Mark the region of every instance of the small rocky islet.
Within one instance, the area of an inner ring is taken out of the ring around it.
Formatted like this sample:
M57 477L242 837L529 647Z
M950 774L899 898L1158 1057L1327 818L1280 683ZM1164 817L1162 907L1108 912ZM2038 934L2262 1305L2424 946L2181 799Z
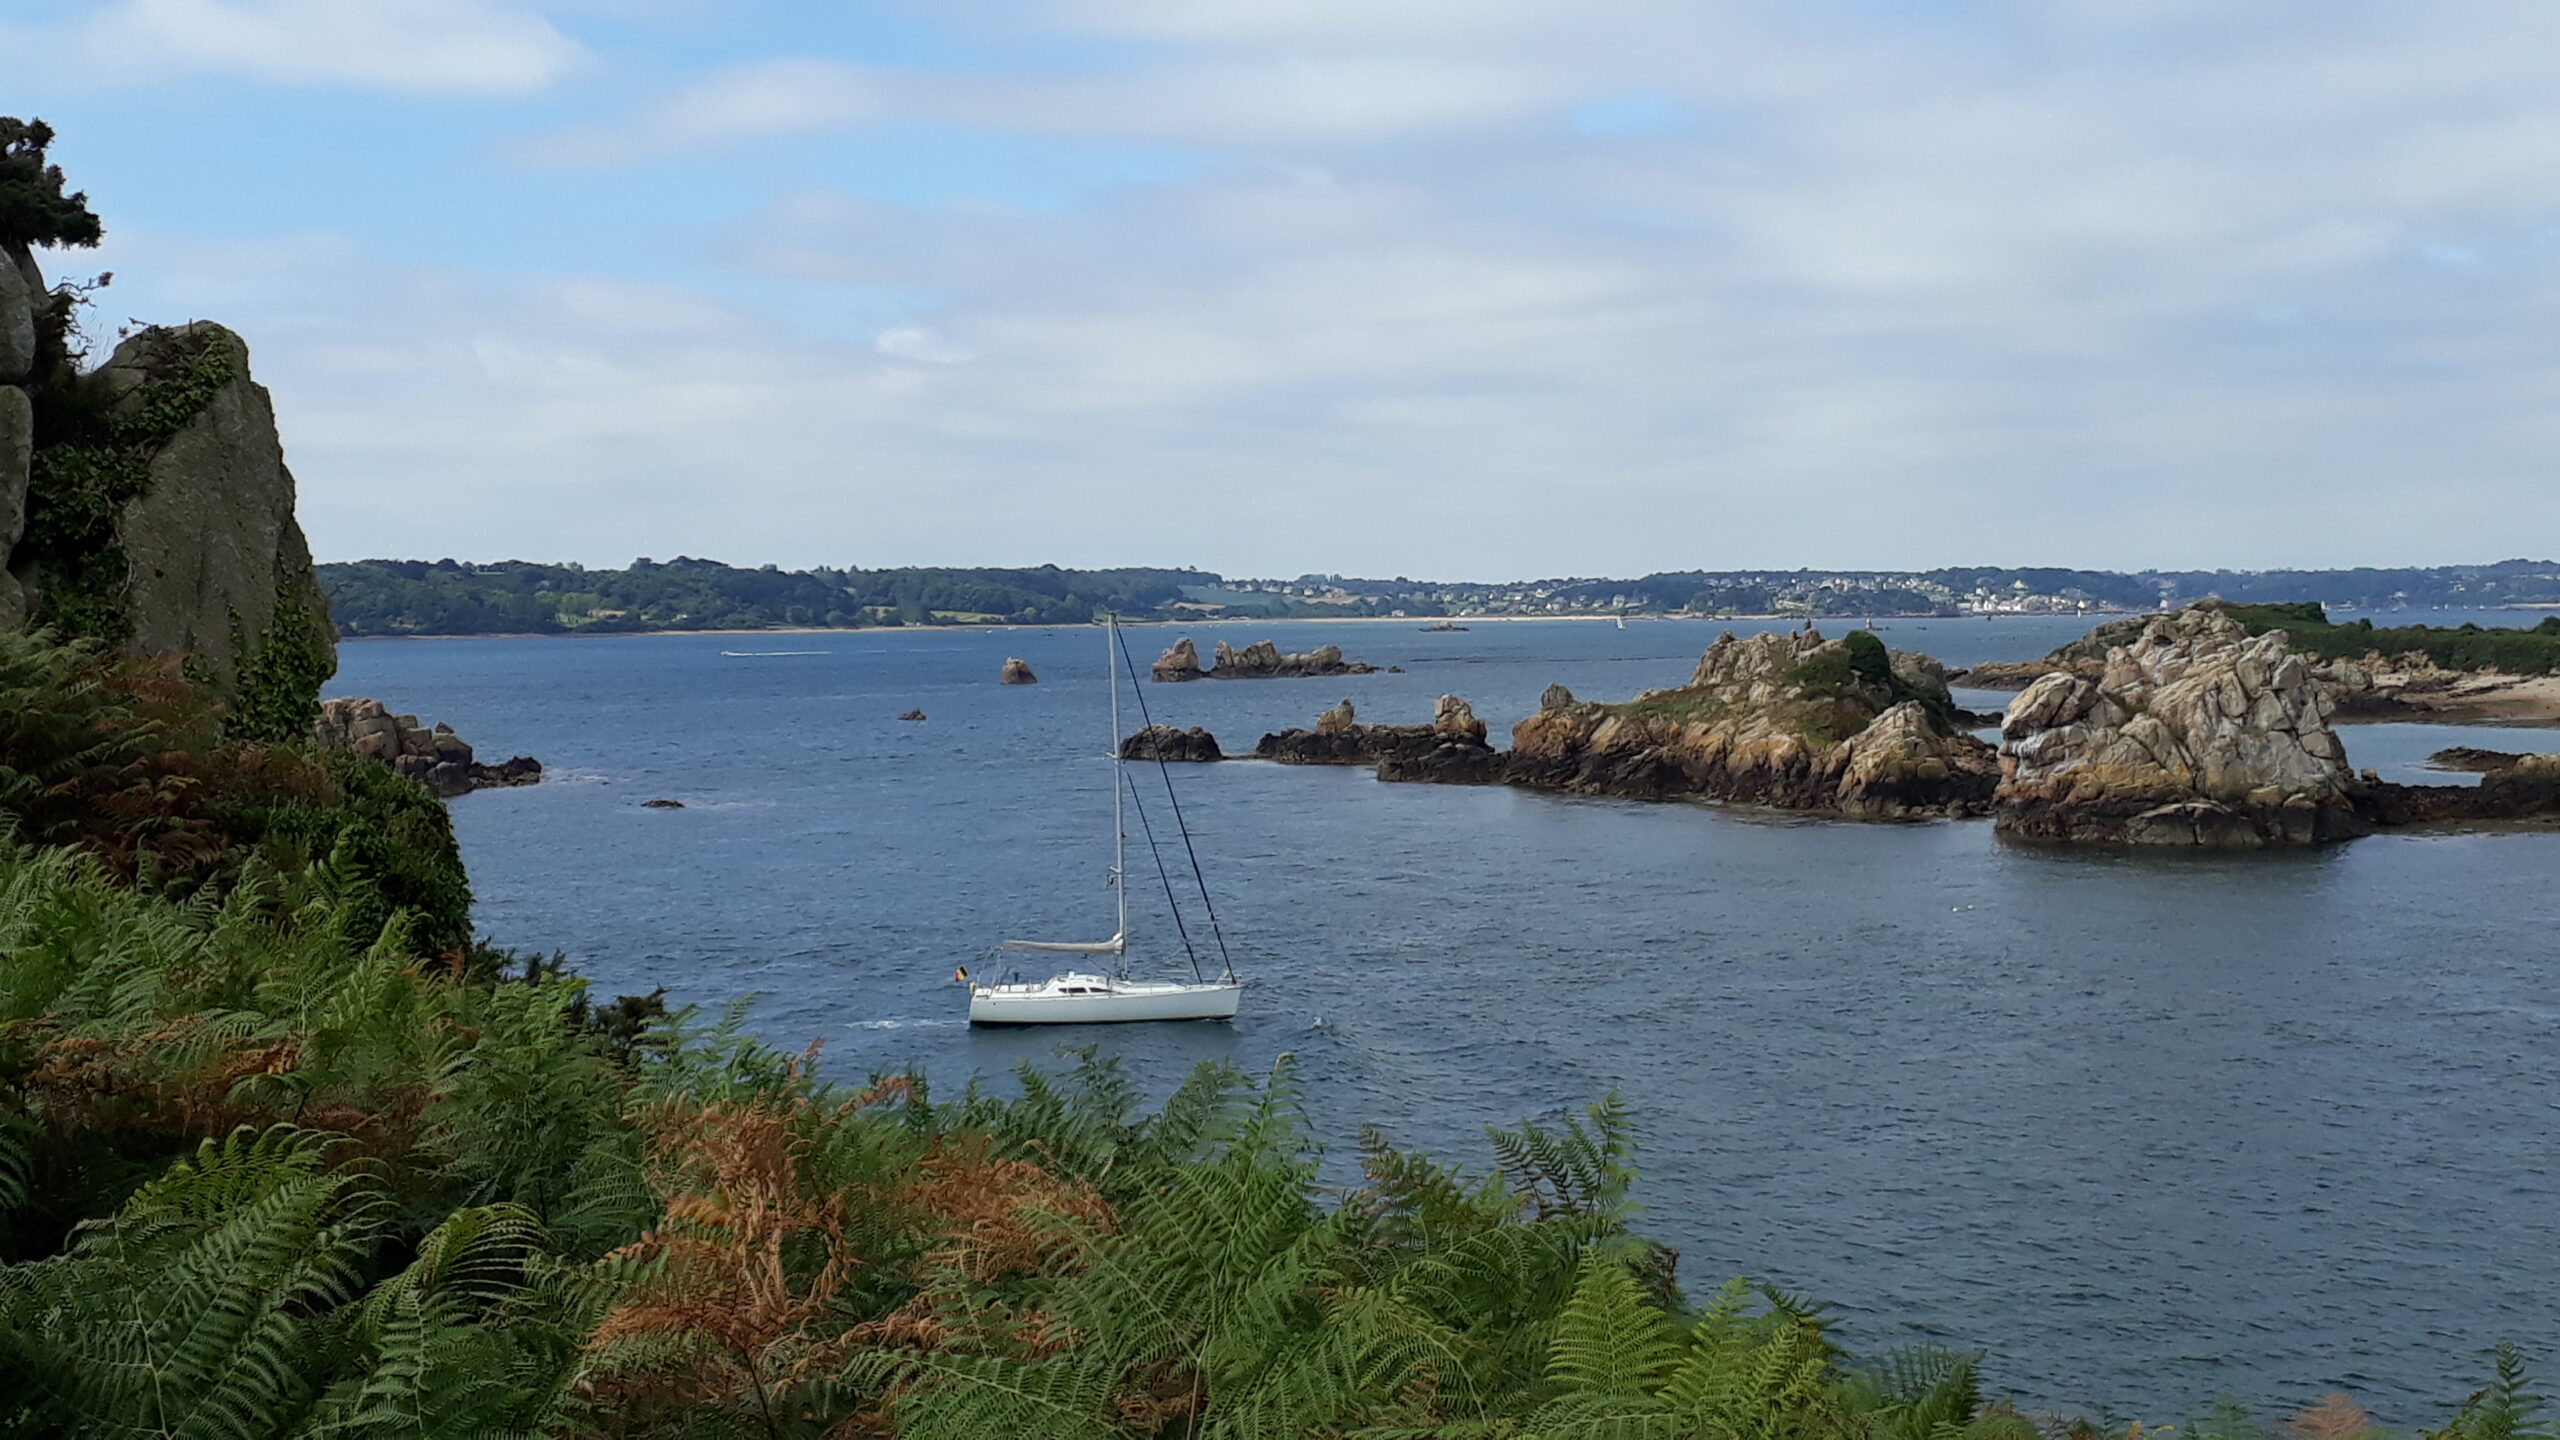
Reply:
M322 745L382 762L420 782L439 797L450 799L476 790L536 784L543 778L543 767L531 756L517 756L494 766L477 760L473 747L444 722L425 727L415 715L393 714L380 699L350 697L322 700L315 730Z
M1379 667L1345 659L1340 646L1325 645L1304 653L1280 652L1272 640L1255 641L1239 651L1223 640L1216 643L1213 666L1203 667L1195 644L1187 635L1165 650L1153 664L1151 675L1156 682L1177 683L1200 679L1267 678L1293 678L1377 673Z
M2112 621L2044 661L2002 718L1997 747L1968 733L1976 718L1953 704L1948 671L1924 653L1890 650L1866 631L1828 640L1813 629L1716 639L1685 685L1610 704L1583 700L1551 684L1537 711L1514 726L1509 750L1496 749L1466 700L1443 695L1429 724L1364 724L1347 698L1312 726L1263 736L1252 757L1288 764L1372 765L1386 781L1507 784L1568 793L1746 803L1868 821L1989 816L2004 839L2084 845L2248 849L2319 845L2402 825L2560 818L2560 757L2471 752L2464 759L2485 773L2479 785L2399 785L2351 768L2333 723L2354 677L2296 654L2282 630L2256 631L2210 604L2172 613ZM1155 726L1128 740L1124 757L1224 758L1208 732Z

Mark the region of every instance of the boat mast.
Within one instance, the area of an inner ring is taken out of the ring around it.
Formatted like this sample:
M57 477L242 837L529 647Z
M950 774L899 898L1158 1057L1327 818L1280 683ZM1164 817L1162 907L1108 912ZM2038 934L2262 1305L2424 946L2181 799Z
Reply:
M1106 611L1106 681L1110 694L1109 718L1110 728L1108 754L1112 768L1111 782L1114 801L1114 861L1110 880L1116 896L1118 924L1115 934L1119 944L1119 972L1124 975L1127 969L1126 948L1128 916L1125 875L1125 825L1123 814L1126 787L1121 749L1118 686L1118 644L1116 634L1116 612Z

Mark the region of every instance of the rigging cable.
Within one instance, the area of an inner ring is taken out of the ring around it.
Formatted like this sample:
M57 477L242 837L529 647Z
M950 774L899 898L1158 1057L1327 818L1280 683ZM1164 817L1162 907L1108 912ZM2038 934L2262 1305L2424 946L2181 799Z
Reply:
M1233 968L1188 828L1180 809L1178 797L1171 782L1169 767L1160 744L1154 747L1161 778L1195 878L1220 956L1224 980L1233 980ZM1115 634L1141 713L1143 727L1151 728L1153 724L1124 634L1117 633L1115 626Z
M1119 752L1120 737L1114 736L1114 784L1125 787L1138 817L1151 859L1157 870L1178 935L1195 975L1195 981L1203 980L1198 956L1191 941L1162 858L1160 847L1155 842L1140 793L1133 779L1129 778ZM1120 970L1125 976L1127 967L1125 947L1122 952ZM1114 883L1125 887L1126 877L1122 874L1115 876ZM1107 681L1116 688L1117 676L1107 676Z

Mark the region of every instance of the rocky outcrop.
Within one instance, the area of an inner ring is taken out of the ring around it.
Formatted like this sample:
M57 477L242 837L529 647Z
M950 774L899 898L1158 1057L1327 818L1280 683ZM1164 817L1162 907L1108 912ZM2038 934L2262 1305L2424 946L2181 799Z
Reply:
M1577 792L1652 798L1690 796L1828 812L1855 818L1896 819L1985 813L1999 776L1993 749L1956 727L1944 684L1933 684L1934 662L1897 666L1881 643L1862 631L1834 641L1808 630L1740 638L1727 631L1708 649L1686 687L1649 692L1621 705L1580 702L1552 687L1541 710L1516 725L1502 778L1510 783Z
M199 321L176 329L149 329L121 343L101 374L122 420L154 402L163 387L213 367L227 377L150 461L150 484L122 513L116 529L130 569L126 596L134 649L147 654L181 654L224 695L242 697L243 681L275 668L278 648L291 651L296 664L316 668L313 686L335 671L335 634L295 512L295 483L284 462L268 392L251 378L247 344L225 327Z
M2039 659L2017 662L1986 662L1944 674L1946 683L1980 689L2022 689L2047 674L2066 673L2093 679L2102 671L2108 652L2137 638L2154 616L2134 615L2102 622L2081 638L2057 648Z
M1189 637L1182 637L1153 663L1152 678L1160 682L1179 682L1201 678L1204 674L1195 645Z
M2533 754L2514 757L2513 762L2487 770L2477 785L2413 786L2378 781L2368 773L2356 789L2358 811L2374 823L2388 826L2469 825L2504 822L2547 821L2560 816L2560 754Z
M1216 762L1225 758L1215 737L1202 727L1194 726L1185 731L1168 725L1151 724L1125 738L1119 751L1123 760L1186 762Z
M322 701L315 734L322 745L386 763L402 773L417 779L438 795L449 799L478 789L535 784L542 778L542 767L534 758L520 755L495 766L476 761L472 747L444 723L426 729L414 715L395 715L379 700L368 698L339 698Z
M2191 609L2147 620L2132 641L2110 648L2095 678L2060 670L2039 678L2012 702L2003 723L1996 825L2005 837L2085 843L2246 848L2321 843L2368 829L2353 796L2355 780L2330 720L2335 707L2329 692L2279 631L2251 637L2240 623L2214 610Z
M1027 662L1019 658L1006 658L999 674L999 683L1006 685L1028 685L1037 683L1037 678Z
M926 712L920 709L912 709L897 715L897 720L905 722L921 722L927 719Z
M1432 723L1412 725L1358 724L1349 699L1322 714L1312 730L1292 729L1261 737L1254 756L1290 764L1375 765L1384 779L1446 779L1489 780L1498 778L1500 754L1485 742L1485 728L1464 699L1444 695L1436 704Z
M32 400L23 385L35 363L35 313L43 285L33 261L22 249L0 250L0 629L18 630L28 617L23 585L10 569L11 554L23 534L33 451L34 428Z
M2522 753L2498 751L2468 746L2455 746L2439 750L2429 755L2425 763L2428 769L2459 772L2488 773L2513 767L2530 758Z
M1202 668L1194 642L1184 636L1160 655L1153 668L1154 680L1172 682L1203 678L1281 678L1376 673L1378 666L1345 660L1339 646L1327 645L1302 653L1279 652L1271 640L1256 641L1238 651L1223 640L1216 644L1213 668Z
M1569 708L1577 703L1571 691L1560 683L1550 683L1541 693L1539 709L1543 711Z
M1487 728L1484 722L1476 717L1469 702L1453 694L1444 694L1435 703L1432 729L1445 743L1451 741L1481 745L1486 742Z
M38 623L116 643L131 654L175 662L228 706L235 734L279 740L309 727L319 687L335 670L335 634L294 509L294 479L285 466L268 393L252 379L246 343L223 326L197 322L132 333L95 372L73 375L59 356L38 357L27 387L0 386L0 617L0 624ZM12 254L0 287L0 358L18 363L21 316L54 304L28 255ZM41 450L28 443L39 428L47 438Z

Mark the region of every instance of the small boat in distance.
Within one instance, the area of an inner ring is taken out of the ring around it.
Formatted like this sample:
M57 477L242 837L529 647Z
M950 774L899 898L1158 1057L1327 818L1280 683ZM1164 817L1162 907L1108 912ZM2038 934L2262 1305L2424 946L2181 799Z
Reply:
M1106 634L1113 799L1114 860L1108 881L1116 896L1118 927L1111 939L1096 942L1005 940L996 948L1006 952L1117 957L1119 963L1109 975L1070 970L1043 981L973 981L964 967L954 977L970 989L969 1021L978 1025L1063 1024L1232 1019L1238 1012L1242 986L1228 965L1214 982L1205 978L1186 931L1182 942L1191 959L1194 981L1136 980L1127 973L1128 906L1125 882L1126 839L1124 813L1130 787L1120 746L1119 683L1120 644L1114 615L1106 619ZM1158 760L1170 801L1172 797L1170 774ZM1171 805L1178 827L1181 823L1178 800ZM1205 880L1201 900L1207 909ZM1214 909L1208 915L1215 934ZM1196 855L1191 866L1198 878Z

